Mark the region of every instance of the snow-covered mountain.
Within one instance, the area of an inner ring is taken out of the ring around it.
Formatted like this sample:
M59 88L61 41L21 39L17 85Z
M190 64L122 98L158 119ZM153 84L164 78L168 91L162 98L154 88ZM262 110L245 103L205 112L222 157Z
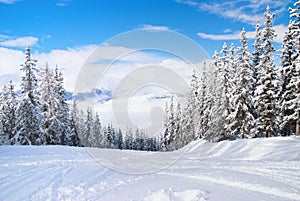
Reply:
M109 164L101 164L89 154L90 149L76 147L58 146L0 146L0 200L70 200L151 201L168 201L239 200L262 200L269 201L300 200L300 155L299 148L300 138L294 137L276 137L278 138L225 141L218 143L208 143L204 141L195 141L188 146L184 155L173 164L156 172L147 174L131 174L118 172L117 169L108 169ZM136 166L145 163L148 156L154 153L143 152L101 149L97 152L113 156L119 153L137 156L140 160L130 161L130 157L116 158L112 157L110 162L120 166L129 165ZM173 157L175 153L159 153L155 155L157 164L167 156Z

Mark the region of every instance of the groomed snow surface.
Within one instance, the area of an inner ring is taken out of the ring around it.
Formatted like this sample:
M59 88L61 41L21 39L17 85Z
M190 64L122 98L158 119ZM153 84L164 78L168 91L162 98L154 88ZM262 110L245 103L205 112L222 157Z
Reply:
M259 200L268 201L300 200L300 138L294 137L279 137L277 138L225 141L218 143L209 143L202 141L196 141L190 144L185 154L176 162L168 167L153 173L145 174L136 174L122 173L108 168L93 158L85 148L61 146L0 146L0 200L92 200L115 201L202 201L206 200L227 201L240 200L247 201ZM111 153L112 158L117 150L102 150L106 155ZM142 152L137 154L141 159L150 153ZM162 160L166 157L156 153L157 161ZM126 151L130 154L134 152Z

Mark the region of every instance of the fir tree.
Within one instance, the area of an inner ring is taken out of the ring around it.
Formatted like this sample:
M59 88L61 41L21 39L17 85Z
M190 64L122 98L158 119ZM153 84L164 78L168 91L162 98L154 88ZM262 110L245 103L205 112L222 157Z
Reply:
M56 109L59 102L54 87L53 89L54 83L53 74L51 70L49 68L47 62L45 68L40 71L39 76L39 85L38 89L40 93L40 109L44 117L43 130L45 137L44 145L45 144L59 144L60 141L57 135L59 131L59 128L61 123L57 117L56 114Z
M259 68L264 72L260 77L256 91L257 97L256 95L258 105L257 109L258 113L257 125L258 133L261 136L264 132L267 137L277 134L278 122L277 115L278 117L277 98L278 78L275 69L274 59L274 55L275 49L272 44L273 41L276 36L275 32L272 26L272 20L275 15L270 13L270 9L268 6L265 13L265 27L262 31L262 42L263 40L262 49L263 53L259 64Z
M37 80L35 74L38 71L35 67L36 60L31 59L31 52L29 47L27 46L25 56L25 62L21 68L24 74L22 77L20 101L18 105L16 113L17 115L16 128L17 132L15 136L14 136L12 140L14 144L29 145L27 144L38 145L43 144L45 140L43 132L41 125L43 125L44 120L40 110L39 95L37 88Z
M96 113L94 122L93 123L93 129L92 133L93 137L92 138L92 143L91 141L92 145L90 146L95 147L103 147L104 141L103 143L104 137L102 133L102 127L100 121L99 115L100 114Z
M246 34L245 29L243 29L241 35L241 40L242 46L240 51L239 62L238 64L239 68L238 70L239 78L236 88L236 92L233 100L233 104L235 108L230 115L229 118L232 121L229 127L231 131L231 135L240 137L241 138L250 138L251 136L250 132L251 124L254 118L251 112L252 110L252 95L251 91L253 83L252 78L252 73L250 63L250 54L248 50Z
M70 146L82 146L81 141L79 137L79 121L78 112L77 103L75 99L72 102L72 104L70 110L70 123L69 125L70 133L67 144Z
M0 100L1 109L1 113L2 119L1 119L3 134L7 136L7 140L11 140L16 134L16 123L17 115L16 117L17 101L17 96L15 93L14 89L14 85L11 80L10 83L6 86L4 86Z
M69 122L69 106L66 100L66 91L63 85L63 77L62 73L58 71L58 67L56 66L54 74L54 81L55 81L54 85L54 89L57 94L58 102L60 104L56 105L58 106L55 111L58 119L61 123L59 128L59 132L57 134L59 138L60 142L58 143L61 144L65 145L70 135L69 126L68 128Z
M281 81L279 94L280 114L280 129L283 135L289 135L295 133L296 125L296 120L295 109L296 111L295 105L296 106L295 102L297 98L297 85L293 85L298 76L295 63L292 58L296 52L296 47L297 45L293 39L292 31L293 22L291 21L288 27L288 31L285 34L283 39L281 59L280 67Z

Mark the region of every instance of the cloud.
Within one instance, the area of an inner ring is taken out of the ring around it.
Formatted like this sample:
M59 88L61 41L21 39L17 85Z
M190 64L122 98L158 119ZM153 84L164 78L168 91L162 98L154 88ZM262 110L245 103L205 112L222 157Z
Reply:
M65 7L69 5L70 1L71 0L61 0L55 4L57 5L55 6L64 7Z
M64 82L66 90L72 92L82 67L88 58L95 62L93 67L97 67L88 72L89 77L98 75L94 73L101 64L107 69L103 77L99 77L98 85L94 87L113 93L116 87L124 87L126 91L131 86L146 80L154 79L154 84L150 83L149 85L139 88L131 95L128 107L129 111L127 111L134 124L146 128L152 124L153 130L161 126L161 119L163 116L165 101L174 95L165 88L161 88L159 84L155 84L156 78L159 79L165 78L168 86L179 85L176 89L177 90L184 86L183 84L189 82L192 71L191 65L179 58L170 56L163 54L146 51L137 51L124 47L120 47L107 45L103 46L102 51L96 51L98 46L94 44L75 48L61 49L55 49L48 53L35 51L32 47L32 57L38 60L37 64L37 68L43 68L48 61L49 67L53 69L57 64L64 74ZM6 84L11 78L15 82L21 81L17 79L22 73L19 66L24 62L24 51L4 47L0 47L0 85ZM112 101L109 97L104 97L105 101L95 101L91 96L94 108L98 111L104 124L113 122ZM178 79L171 79L169 74L163 69L169 69L184 80L180 82ZM145 68L152 68L153 65L153 72L148 70L143 70L139 77L133 76L136 71ZM133 79L125 86L120 82L126 78L130 78L131 74ZM111 63L116 57L116 52L120 54L127 52L115 62ZM99 59L107 63L97 63L94 57L90 57L92 53ZM157 108L161 108L162 114L153 113L152 107L156 112ZM161 71L154 67L164 67ZM84 80L84 83L88 83L90 80ZM113 96L115 101L117 99Z
M203 39L218 40L240 40L241 37L240 32L236 32L231 34L209 34L201 32L197 33L197 35ZM277 33L277 37L274 40L274 42L281 43L285 33L287 30L287 26L281 24L273 27L274 28L276 33ZM249 31L251 32L246 32L246 36L250 39L253 39L255 36L255 31Z
M11 39L11 37L1 35L3 36L1 37L0 35L0 41L1 39L0 46L11 47L21 47L32 46L37 45L38 41L38 38L32 36L18 37L20 38Z
M198 35L198 36L204 39L217 40L238 40L242 37L241 36L240 32L236 32L231 34L209 34L200 32L196 34ZM255 34L255 32L247 32L246 36L249 38L254 38Z
M59 69L61 69L63 73L65 78L64 83L65 81L65 86L68 91L73 91L77 78L78 75L84 63L90 55L95 50L96 46L97 45L86 45L88 46L83 46L75 48L69 48L65 50L57 49L55 49L48 53L44 53L34 52L33 57L38 60L38 65L36 65L40 68L44 67L45 63L47 62L50 67L53 68L57 65Z
M13 4L17 2L18 1L20 0L0 0L0 3L7 4Z
M233 31L229 28L225 29L223 32L225 33L229 33Z
M198 11L206 12L217 15L223 18L230 19L250 24L255 24L257 20L262 22L264 18L263 14L265 9L268 5L272 5L272 12L279 14L287 10L288 4L292 1L272 0L239 0L221 1L213 0L208 3L204 3L199 1L191 0L175 0L179 3L195 7L200 10Z
M166 26L157 26L147 24L143 25L140 29L142 30L153 31L158 31L156 32L162 31L166 31L170 30L170 28Z
M24 54L23 52L19 50L15 50L2 47L0 47L0 62L1 60L0 67L0 75L11 74L19 74L20 70L20 65L24 60Z

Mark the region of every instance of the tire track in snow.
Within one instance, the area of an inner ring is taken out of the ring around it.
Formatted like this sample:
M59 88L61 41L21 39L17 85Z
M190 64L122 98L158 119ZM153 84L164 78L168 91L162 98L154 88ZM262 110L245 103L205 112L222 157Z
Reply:
M300 198L299 194L287 191L277 188L268 186L264 186L259 184L252 183L233 180L227 179L223 177L224 178L217 178L209 176L201 175L195 175L176 173L166 172L163 172L158 174L164 175L192 179L206 182L215 183L213 184L223 185L235 188L241 189L258 192L265 194L273 195L279 197L291 199L291 200L295 200L300 201Z

